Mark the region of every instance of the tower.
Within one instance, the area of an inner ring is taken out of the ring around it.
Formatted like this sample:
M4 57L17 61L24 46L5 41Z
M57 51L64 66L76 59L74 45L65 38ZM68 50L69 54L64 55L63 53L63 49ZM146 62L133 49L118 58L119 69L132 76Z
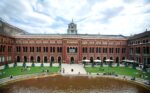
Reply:
M77 34L77 25L73 22L73 18L72 21L70 24L68 24L67 34Z

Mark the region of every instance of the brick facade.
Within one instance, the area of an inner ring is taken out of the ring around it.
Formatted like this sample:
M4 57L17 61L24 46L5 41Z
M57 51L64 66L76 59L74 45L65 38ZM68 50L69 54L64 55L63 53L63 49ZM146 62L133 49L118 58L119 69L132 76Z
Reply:
M59 60L63 63L81 63L82 59L87 59L92 60L99 59L103 62L107 59L113 59L115 63L116 62L120 62L124 59L133 59L138 61L139 62L145 62L150 65L150 36L138 38L132 38L136 36L133 36L129 38L121 35L103 35L73 34L40 34L42 35L35 34L31 34L22 32L18 32L23 34L20 34L11 35L1 33L0 36L0 65L2 65L6 63L17 62L31 62L33 61L39 63L45 62L51 63L49 62L54 61L56 64ZM142 43L143 41L144 39L146 43ZM145 33L150 33L150 30Z

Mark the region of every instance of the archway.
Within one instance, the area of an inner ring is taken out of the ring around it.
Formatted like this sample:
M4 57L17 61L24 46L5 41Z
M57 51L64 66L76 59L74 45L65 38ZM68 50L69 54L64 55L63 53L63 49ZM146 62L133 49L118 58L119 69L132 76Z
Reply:
M83 57L83 60L87 59L85 58L87 57Z
M54 62L54 57L52 55L51 60L51 62Z
M120 62L119 61L119 57L116 57L116 63Z
M73 64L74 62L74 57L71 57L70 60L70 64Z
M50 67L52 67L54 62L54 57L52 55L50 63Z
M27 58L28 57L24 56L24 62L27 62Z
M113 60L113 57L110 57L110 60Z
M34 61L34 57L32 55L30 58L30 62L33 62Z
M40 63L40 56L37 57L37 62Z
M45 55L44 59L44 63L47 63L47 57Z
M93 63L93 57L90 57L90 62Z
M100 60L100 57L97 57L98 60Z
M17 56L17 60L15 61L20 62L20 56Z
M106 65L106 60L105 62L106 58L105 56L103 59L103 61Z
M61 62L61 57L58 57L58 63Z
M59 66L61 66L61 57L59 55L58 60Z

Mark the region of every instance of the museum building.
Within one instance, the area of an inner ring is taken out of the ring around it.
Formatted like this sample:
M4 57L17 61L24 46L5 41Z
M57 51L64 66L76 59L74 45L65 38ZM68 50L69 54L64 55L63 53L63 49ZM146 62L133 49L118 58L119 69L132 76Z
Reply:
M68 25L67 34L35 34L29 33L9 24L6 22L2 20L0 20L0 65L3 65L7 63L18 62L27 62L44 63L48 63L52 62L56 63L60 62L65 63L81 63L83 59L87 59L91 61L91 62L96 59L102 60L104 63L106 59L110 59L114 60L114 63L120 62L120 63L125 59L129 59L134 60L140 63L150 64L150 31L145 30L147 31L132 36L114 35L89 34L78 34L77 27L77 26L73 21L69 24Z

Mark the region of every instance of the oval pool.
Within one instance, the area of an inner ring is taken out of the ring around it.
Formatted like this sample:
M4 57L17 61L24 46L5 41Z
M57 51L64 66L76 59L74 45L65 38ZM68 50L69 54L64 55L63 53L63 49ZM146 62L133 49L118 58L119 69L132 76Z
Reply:
M4 85L0 87L0 93L59 93L57 92L62 93L150 93L150 89L149 89L138 84L136 84L132 82L128 82L128 81L111 78L101 77L83 76L49 76L51 77L40 78L36 78L19 81L12 83L7 84L9 85Z

